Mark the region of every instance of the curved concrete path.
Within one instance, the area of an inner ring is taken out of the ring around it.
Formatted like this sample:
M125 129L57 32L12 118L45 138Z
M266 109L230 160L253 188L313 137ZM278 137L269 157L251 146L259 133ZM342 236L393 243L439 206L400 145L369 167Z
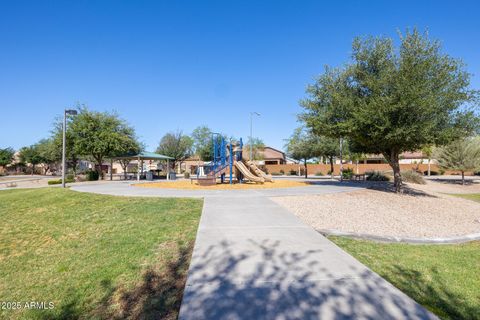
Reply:
M312 186L287 188L267 189L233 190L191 190L135 187L131 185L135 182L117 181L119 182L105 182L71 185L71 190L83 192L96 193L110 195L133 196L156 197L200 197L202 198L209 197L268 197L313 194L318 194L351 191L357 189L363 189L364 185L357 183L340 183L336 181L327 180L312 182Z
M205 201L187 279L179 319L437 319L432 314L314 230L284 208L269 200L268 197L310 193L314 194L350 191L362 185L347 185L326 181L314 186L297 188L230 191L148 189L131 187L126 183L121 183L75 186L73 190L106 194L137 196L205 197Z

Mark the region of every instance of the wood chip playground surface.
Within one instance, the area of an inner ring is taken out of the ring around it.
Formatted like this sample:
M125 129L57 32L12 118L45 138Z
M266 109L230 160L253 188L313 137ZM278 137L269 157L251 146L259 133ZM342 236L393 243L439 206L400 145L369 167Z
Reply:
M258 183L244 182L246 183L236 183L230 184L227 182L222 184L218 183L216 185L208 186L204 186L198 185L195 181L185 180L178 180L176 181L165 181L159 182L143 183L133 184L134 187L149 188L181 189L188 190L237 190L260 189L270 189L283 188L300 187L304 187L309 185L309 183L300 181L286 180L277 180L274 182L266 182L262 184Z

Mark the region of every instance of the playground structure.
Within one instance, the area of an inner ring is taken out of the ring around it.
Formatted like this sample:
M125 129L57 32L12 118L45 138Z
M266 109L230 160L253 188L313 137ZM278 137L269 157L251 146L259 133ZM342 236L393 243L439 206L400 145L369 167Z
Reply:
M263 184L265 182L273 182L272 177L264 172L255 165L253 161L245 161L243 158L243 142L241 138L238 143L234 144L231 140L228 144L222 135L217 133L212 133L212 161L208 164L198 169L196 177L191 180L197 180L199 185L216 185L218 177L222 183L224 183L228 172L228 179L230 184L233 184L234 180L234 174L238 183L242 183L246 180L251 182Z

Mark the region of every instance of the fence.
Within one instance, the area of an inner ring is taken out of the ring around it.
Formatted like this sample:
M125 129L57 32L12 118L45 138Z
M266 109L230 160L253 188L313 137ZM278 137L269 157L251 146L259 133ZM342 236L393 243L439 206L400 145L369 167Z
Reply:
M351 168L354 173L362 174L371 171L393 171L389 164L343 164L343 169ZM304 173L305 166L302 164L284 164L282 165L265 165L265 166L269 174L277 174L282 172L286 174L292 171ZM320 174L326 175L331 171L331 164L307 164L307 171L309 175ZM401 171L412 170L424 172L428 171L428 164L400 164ZM431 172L438 173L442 172L441 171L436 164L431 164L430 168ZM340 171L340 164L334 164L334 174L338 175ZM446 171L445 174L459 174L459 172L451 171Z

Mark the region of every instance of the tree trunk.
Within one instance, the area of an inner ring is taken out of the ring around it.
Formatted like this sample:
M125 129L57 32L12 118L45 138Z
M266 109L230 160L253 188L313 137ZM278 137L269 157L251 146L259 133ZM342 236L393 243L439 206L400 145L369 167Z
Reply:
M401 187L402 183L400 170L399 157L399 152L393 150L388 154L384 154L384 155L388 162L391 167L392 167L394 175L394 184L395 192L398 193L401 191Z
M99 158L96 158L98 168L97 169L98 174L99 176L99 180L103 180L103 176L102 165L103 159L101 157L97 157Z
M356 174L359 174L359 162L360 161L356 160Z
M461 171L462 177L462 185L466 184L465 183L465 180L464 171Z
M110 181L113 181L113 161L114 160L110 159Z
M428 162L428 175L430 178L431 172L431 160L429 157Z
M334 167L333 160L333 156L332 156L330 157L329 158L330 163L331 171L330 169L332 177L333 177L334 173Z
M78 159L74 158L76 159L72 159L71 161L72 163L72 169L75 177L77 172L78 171L76 171L78 163Z
M304 171L305 175L305 179L308 179L307 164L307 159L304 159L305 173Z
M128 163L124 165L125 164L121 163L124 175L124 180L127 180L127 171Z

